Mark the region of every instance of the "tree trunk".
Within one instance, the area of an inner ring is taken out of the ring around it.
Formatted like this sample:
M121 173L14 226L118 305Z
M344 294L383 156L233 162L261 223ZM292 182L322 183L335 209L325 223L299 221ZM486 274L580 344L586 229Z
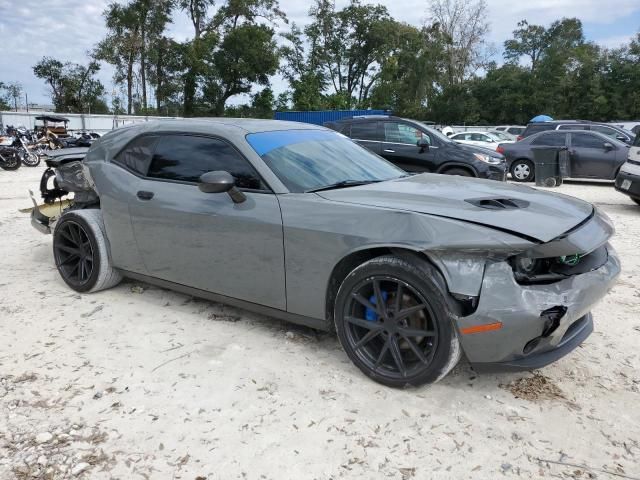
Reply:
M130 56L127 69L127 111L128 115L132 115L132 107L133 95L132 91L133 85L133 60Z
M142 32L141 39L140 65L141 71L142 95L142 101L143 111L146 115L147 105L147 96L146 73L146 32L143 27Z

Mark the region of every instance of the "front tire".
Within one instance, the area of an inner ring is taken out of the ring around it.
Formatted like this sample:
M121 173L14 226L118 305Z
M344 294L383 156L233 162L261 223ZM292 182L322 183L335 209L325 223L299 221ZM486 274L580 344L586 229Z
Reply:
M122 277L112 264L105 231L100 209L86 209L69 211L63 214L56 224L53 236L53 247L55 263L59 273L67 285L78 292L93 292L113 287L121 281Z
M339 289L334 308L335 325L340 343L349 357L360 370L376 382L392 387L418 386L427 383L433 383L444 377L457 363L462 353L445 296L437 277L439 273L425 261L409 262L404 259L389 255L372 259L354 269L345 279Z
M35 167L39 165L41 161L40 156L35 153L27 151L26 150L23 154L23 155L21 160L23 165L30 167Z
M513 162L511 166L510 172L513 180L517 182L530 182L534 180L535 176L535 168L533 164L530 160L524 159L518 159Z

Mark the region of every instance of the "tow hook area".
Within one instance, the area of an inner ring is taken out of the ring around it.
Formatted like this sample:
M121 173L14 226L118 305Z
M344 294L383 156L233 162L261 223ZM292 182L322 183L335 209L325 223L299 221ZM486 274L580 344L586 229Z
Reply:
M563 318L567 311L567 307L561 306L555 306L541 312L540 317L544 322L544 327L541 335L529 341L525 346L522 353L526 355L533 351L540 343L542 339L548 337L559 327L561 319Z

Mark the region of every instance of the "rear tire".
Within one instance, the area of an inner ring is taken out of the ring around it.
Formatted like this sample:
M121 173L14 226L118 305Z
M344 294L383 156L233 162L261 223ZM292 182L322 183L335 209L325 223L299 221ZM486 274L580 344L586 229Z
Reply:
M63 214L56 224L53 236L53 247L56 266L62 278L68 286L79 292L95 292L113 287L121 281L122 275L113 267L101 212L99 209L70 210Z
M334 316L336 329L340 343L351 360L363 373L375 381L391 387L417 386L438 381L446 375L460 360L461 350L450 311L435 268L423 260L410 261L389 255L370 260L354 269L345 279L339 288L334 307Z
M453 168L446 170L444 173L448 175L455 175L459 176L470 177L475 176L470 171L463 168Z
M513 162L510 169L510 172L513 180L517 182L530 182L534 180L535 176L535 168L533 164L530 160L524 159L518 159Z

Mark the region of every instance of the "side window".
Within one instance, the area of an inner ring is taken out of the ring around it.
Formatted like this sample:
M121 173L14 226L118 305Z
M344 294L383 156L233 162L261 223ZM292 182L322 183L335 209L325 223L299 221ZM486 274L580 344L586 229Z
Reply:
M566 134L557 132L550 132L542 134L531 142L532 145L538 145L560 147L564 147L566 144Z
M149 135L136 138L125 147L113 160L113 162L142 175L146 175L150 163L152 158L154 147L158 139L158 136Z
M595 125L591 127L591 130L594 131L601 133L613 138L617 138L618 135L623 136L619 132L614 129L610 127Z
M259 176L252 166L234 149L224 141L205 137L174 135L166 135L159 140L154 153L149 170L148 176L153 178L193 182L198 182L201 175L207 172L221 170L229 172L236 179L237 187L248 189L264 189L265 187Z
M394 122L385 122L384 127L385 141L393 143L398 143L415 145L421 139L425 139L430 145L431 143L430 137L422 132L422 131L410 125Z
M471 135L471 140L475 141L484 142L489 142L489 138L486 136L482 134L476 133L472 134Z
M595 148L602 149L604 141L599 137L585 133L577 133L572 135L572 147L589 148Z
M367 122L353 122L351 125L351 132L350 137L356 140L360 140L379 141L380 139L377 132L378 122L372 121Z

